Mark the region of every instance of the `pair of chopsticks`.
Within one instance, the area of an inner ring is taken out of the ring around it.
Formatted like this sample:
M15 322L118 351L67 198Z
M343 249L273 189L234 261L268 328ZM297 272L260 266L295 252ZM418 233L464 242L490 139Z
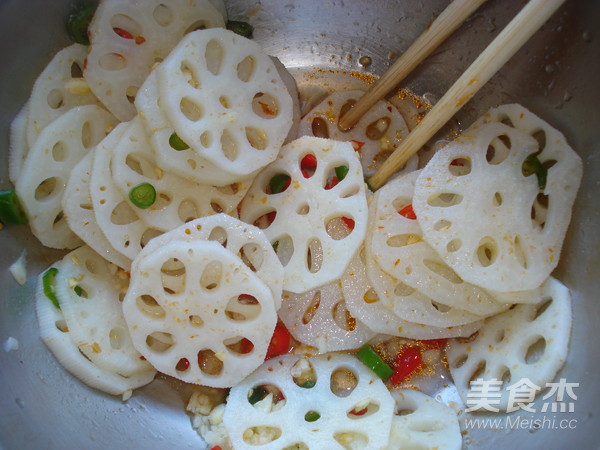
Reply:
M450 120L509 59L513 56L562 4L565 0L530 0L527 4L489 45L425 116L368 181L372 189L378 189L445 124ZM431 25L390 68L340 120L340 128L349 129L381 98L390 91L486 0L454 0Z

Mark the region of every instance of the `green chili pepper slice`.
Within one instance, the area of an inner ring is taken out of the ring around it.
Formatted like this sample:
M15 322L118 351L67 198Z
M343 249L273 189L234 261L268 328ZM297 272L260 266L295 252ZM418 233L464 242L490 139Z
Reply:
M280 193L286 190L290 183L291 179L289 175L283 174L277 174L270 179L269 185L271 193L274 194Z
M71 39L77 43L85 45L90 45L88 30L89 25L97 8L97 4L89 4L78 8L68 16L66 28Z
M547 180L547 170L543 166L541 162L535 154L529 154L522 164L522 174L527 177L535 173L537 177L538 181L538 185L541 190L545 189Z
M301 384L300 387L307 389L312 388L316 385L316 381L314 380L307 380L307 381Z
M0 191L0 222L3 224L10 224L23 225L28 223L27 217L21 206L20 202L16 193L13 189Z
M156 191L154 187L149 183L143 183L138 185L131 189L129 194L129 198L134 205L142 209L145 209L153 205L156 199Z
M44 273L42 279L42 283L43 291L47 298L50 299L54 306L60 309L60 305L55 291L55 278L58 272L58 268L52 267Z
M179 151L186 150L190 148L188 144L183 141L176 133L172 133L169 139L169 143L172 148Z
M321 417L320 414L315 411L310 411L305 414L305 421L308 422L314 422L318 420Z
M375 351L370 345L366 344L358 351L357 357L378 376L384 381L388 379L394 372L392 368L386 363L383 360Z
M231 31L246 38L251 38L254 30L253 26L247 22L241 21L227 21L226 28Z
M267 389L263 386L258 386L253 389L251 394L248 398L249 403L253 405L259 401L265 398L268 394L268 393Z
M342 181L345 177L349 171L349 169L347 166L343 165L344 166L339 166L335 168L335 172L338 179L338 181Z
M77 285L73 288L75 293L80 297L81 297L83 293L83 289L78 285Z

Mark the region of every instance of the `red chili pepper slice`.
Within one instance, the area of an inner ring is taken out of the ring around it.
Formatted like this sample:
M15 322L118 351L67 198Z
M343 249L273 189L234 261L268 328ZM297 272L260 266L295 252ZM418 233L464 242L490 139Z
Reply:
M275 356L281 355L286 353L289 351L291 344L291 336L288 330L283 324L279 322L276 326L270 343L266 355L266 359L269 359Z
M133 39L133 35L131 33L124 29L115 27L113 30L116 34L125 39Z
M366 407L358 411L354 409L349 412L349 414L351 414L355 416L360 416L364 415L368 411L368 407Z
M240 342L240 353L242 354L246 354L250 353L253 349L254 348L254 344L249 340L247 338L243 338Z
M355 221L352 219L347 217L343 217L341 218L345 225L351 230L353 230L355 226Z
M333 176L326 184L325 186L325 190L329 190L336 186L339 182L337 176Z
M301 172L305 178L310 178L314 173L316 169L317 165L317 160L315 156L311 154L306 154L302 159L300 163Z
M272 110L268 104L258 101L260 102L258 102L261 107L263 114L273 116L277 113L273 110Z
M188 359L186 358L181 358L178 362L176 366L176 370L179 371L183 371L187 370L190 366L190 363Z
M135 40L136 45L140 45L146 42L146 39L142 36L137 36L136 35Z
M421 366L422 362L422 357L421 352L417 347L409 346L403 349L397 356L393 366L394 372L390 378L391 383L395 385L400 383Z
M418 218L417 217L413 209L412 204L410 204L399 211L398 212L399 214L408 219L412 220L416 220Z
M349 142L351 142L353 146L355 151L360 151L360 150L365 144L366 143L362 142L356 140L352 140Z
M418 341L423 344L426 347L430 349L439 349L445 347L446 343L447 343L448 339L442 338L444 339L438 339L422 340Z
M217 445L218 446L214 446L209 450L222 450L222 448L221 447Z

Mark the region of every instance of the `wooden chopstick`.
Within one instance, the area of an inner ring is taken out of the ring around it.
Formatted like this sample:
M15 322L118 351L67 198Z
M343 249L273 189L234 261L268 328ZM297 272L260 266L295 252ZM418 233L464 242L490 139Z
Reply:
M386 72L380 79L376 81L348 112L341 117L339 124L341 129L350 129L375 103L389 92L419 64L471 15L485 0L454 0L431 24Z
M479 56L404 140L369 180L369 184L373 189L377 189L383 185L394 172L404 165L409 158L413 155L465 104L475 95L478 91L522 46L549 18L561 5L565 0L531 0Z

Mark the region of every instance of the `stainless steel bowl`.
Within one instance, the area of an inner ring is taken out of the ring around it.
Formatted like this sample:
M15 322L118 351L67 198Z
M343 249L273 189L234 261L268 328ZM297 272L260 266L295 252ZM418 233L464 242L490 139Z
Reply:
M598 278L600 217L598 197L600 161L596 148L600 139L597 111L600 104L600 38L597 26L600 19L600 1L570 0L456 117L464 125L494 105L518 101L561 130L584 160L584 177L560 263L555 275L572 289L574 304L574 319L570 356L559 376L580 384L574 412L558 417L576 421L574 429L469 430L465 440L469 448L596 448L600 439L600 428L595 417L600 414L598 372L600 368L600 353L595 349L600 338L600 310ZM201 448L202 444L185 413L186 389L161 379L136 392L128 403L89 389L64 371L40 341L32 298L35 276L63 253L43 248L24 226L0 230L0 289L0 343L13 336L19 343L18 351L0 351L1 396L0 437L2 449L45 448L126 449ZM308 0L232 0L228 5L231 18L247 16L256 27L255 39L290 68L316 67L350 69L382 75L390 63L390 52L401 53L449 2L434 0L361 1L357 0L312 1ZM72 0L0 0L0 108L2 145L0 152L7 161L8 125L26 99L36 77L57 50L69 43L62 28ZM524 1L490 0L403 83L418 95L440 96L523 5ZM20 287L6 269L26 249L29 281ZM9 188L6 163L0 165L0 188ZM357 63L362 55L371 56L372 64L364 70Z

